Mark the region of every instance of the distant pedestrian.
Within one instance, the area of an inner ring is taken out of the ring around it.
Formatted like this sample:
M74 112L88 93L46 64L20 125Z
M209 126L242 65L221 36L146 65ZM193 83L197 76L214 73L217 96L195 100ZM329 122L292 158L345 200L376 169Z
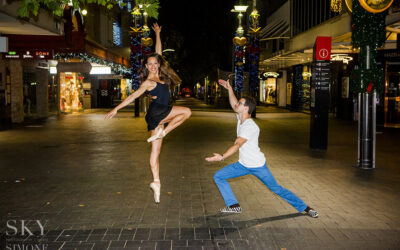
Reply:
M140 73L140 78L141 84L138 90L128 97L120 104L105 116L105 119L110 119L116 115L118 110L126 106L146 92L148 92L153 98L145 118L148 126L148 129L151 133L151 137L147 141L152 143L152 148L150 158L150 165L154 180L150 185L154 192L154 199L156 203L160 203L160 190L161 186L159 174L159 156L161 151L162 139L170 132L181 124L191 116L191 111L188 107L172 106L169 105L170 91L171 86L180 84L181 80L165 61L161 55L162 51L160 35L161 27L157 23L152 26L156 34L156 53L148 54L143 61ZM165 127L163 126L169 124Z
M241 213L242 209L234 195L227 179L229 179L251 174L255 176L260 180L273 192L278 195L294 207L297 211L306 213L313 218L318 218L318 212L308 206L299 198L295 194L279 185L267 167L266 162L266 158L259 148L258 141L260 130L256 123L251 118L251 114L255 108L255 100L251 97L243 97L238 101L228 81L219 80L219 84L228 90L229 94L229 101L235 113L238 120L237 127L237 137L233 145L227 149L225 153L221 154L214 153L214 156L205 158L208 162L222 161L232 155L239 150L239 161L229 165L216 172L214 176L214 180L219 189L222 196L225 202L226 207L219 210L223 213Z

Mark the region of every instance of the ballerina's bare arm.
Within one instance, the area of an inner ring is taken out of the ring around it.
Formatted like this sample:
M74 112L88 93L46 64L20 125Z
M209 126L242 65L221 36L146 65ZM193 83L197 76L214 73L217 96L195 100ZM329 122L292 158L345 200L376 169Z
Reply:
M151 88L152 84L150 81L146 80L140 85L139 89L129 96L121 103L117 106L111 111L106 115L104 119L110 119L115 116L118 110L126 106L142 95L144 92L150 88Z
M154 23L156 24L153 24L152 29L154 30L156 38L155 47L155 52L160 55L162 55L162 47L160 35L162 28L162 26L159 26L158 23Z

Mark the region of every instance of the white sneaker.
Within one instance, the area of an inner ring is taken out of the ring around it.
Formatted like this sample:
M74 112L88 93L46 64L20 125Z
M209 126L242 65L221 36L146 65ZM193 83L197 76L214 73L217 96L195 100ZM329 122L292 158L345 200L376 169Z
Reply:
M156 129L156 133L154 135L147 139L147 142L151 142L155 140L163 138L165 136L165 132L163 128L159 127Z
M308 215L313 218L318 218L319 215L317 211L312 209L311 209L307 212L307 216Z
M242 208L239 206L237 207L225 207L221 209L220 210L221 213L240 213L242 212Z
M152 189L154 193L154 197L155 203L160 203L160 191L161 185L162 184L153 182L150 184L150 188Z

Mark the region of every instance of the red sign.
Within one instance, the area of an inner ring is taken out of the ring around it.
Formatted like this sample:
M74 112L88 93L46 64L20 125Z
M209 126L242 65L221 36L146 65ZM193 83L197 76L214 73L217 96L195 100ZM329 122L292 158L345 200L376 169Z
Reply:
M313 54L314 61L315 60L330 60L331 52L331 44L332 38L330 37L324 37L318 36L314 45Z

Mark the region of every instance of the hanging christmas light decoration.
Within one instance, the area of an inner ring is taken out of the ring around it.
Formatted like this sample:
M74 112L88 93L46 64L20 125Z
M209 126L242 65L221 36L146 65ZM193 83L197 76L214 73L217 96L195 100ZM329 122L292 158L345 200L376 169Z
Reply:
M120 74L122 75L129 74L131 70L123 65L105 60L94 56L92 56L86 53L58 53L54 55L54 59L67 61L71 59L78 59L81 61L86 61L88 62L106 66L110 67L112 71L116 74Z
M145 10L143 13L144 21L144 23L142 31L142 36L141 40L142 46L142 53L143 57L151 53L151 46L153 45L153 41L151 37L150 36L150 30L147 23L148 14Z
M241 18L244 14L240 13L238 15L239 22L239 26L233 39L234 49L234 53L235 61L234 59L235 66L234 64L235 72L235 83L234 90L237 91L242 92L243 90L244 76L244 57L245 53L244 48L247 43L247 40L245 36L244 38L244 31L242 26L241 25Z
M330 7L331 7L331 11L338 13L340 13L342 10L342 0L331 0Z
M138 6L135 6L131 12L133 19L133 27L130 27L131 29L130 33L131 41L130 47L131 51L130 55L131 67L131 71L132 89L136 90L139 88L140 84L138 72L141 66L142 50L142 28L141 24L142 20L142 15Z
M374 90L378 93L381 93L384 89L384 69L378 65L376 60L377 56L377 48L381 47L385 43L386 37L385 26L386 28L385 18L388 12L375 13L371 13L364 9L358 1L353 1L352 28L352 44L354 48L360 48L359 61L360 66L358 69L354 69L350 78L350 89L356 93L368 93ZM367 65L367 58L369 58L368 63L368 68ZM367 47L369 47L369 52L367 48Z
M250 15L249 20L249 31L248 29L249 36L249 44L247 47L247 51L249 55L249 80L250 90L255 94L257 93L259 85L258 74L260 49L259 44L259 36L261 28L259 26L259 16L258 12L255 8Z

